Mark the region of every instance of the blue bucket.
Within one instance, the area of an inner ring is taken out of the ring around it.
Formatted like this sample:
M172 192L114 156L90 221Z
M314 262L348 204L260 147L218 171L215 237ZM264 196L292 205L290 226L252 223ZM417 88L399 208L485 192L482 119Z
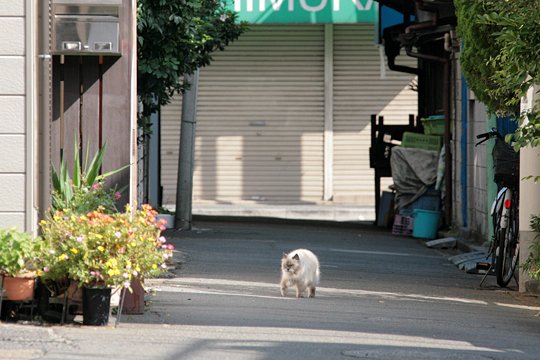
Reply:
M414 220L412 236L416 238L431 239L435 239L437 235L437 231L439 226L439 220L442 212L436 211L427 210L419 209L415 209L413 212L413 216Z

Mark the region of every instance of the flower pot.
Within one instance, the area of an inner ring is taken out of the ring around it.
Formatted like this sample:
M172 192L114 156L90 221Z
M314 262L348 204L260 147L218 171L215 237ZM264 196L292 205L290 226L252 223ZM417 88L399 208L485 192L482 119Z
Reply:
M100 326L107 325L108 323L110 308L111 288L92 288L84 287L82 296L83 298L83 325L93 325Z
M167 222L163 225L168 229L170 229L174 228L175 224L175 219L174 215L170 214L158 214L154 217L158 220L164 220Z
M34 295L35 278L13 277L3 277L3 288L5 289L6 295L8 300L16 301L20 301L31 300Z
M145 305L144 299L145 291L142 285L141 280L137 279L132 279L131 286L132 292L125 288L122 290L125 294L124 295L124 302L122 308L122 314L143 314Z

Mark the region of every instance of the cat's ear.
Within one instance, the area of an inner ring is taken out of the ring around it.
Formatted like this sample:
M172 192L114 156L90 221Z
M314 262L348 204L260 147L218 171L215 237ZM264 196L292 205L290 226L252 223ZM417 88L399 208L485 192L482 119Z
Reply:
M298 261L300 260L300 259L298 254L296 254L291 258Z
M284 252L283 253L282 259L283 258L287 258L288 254Z

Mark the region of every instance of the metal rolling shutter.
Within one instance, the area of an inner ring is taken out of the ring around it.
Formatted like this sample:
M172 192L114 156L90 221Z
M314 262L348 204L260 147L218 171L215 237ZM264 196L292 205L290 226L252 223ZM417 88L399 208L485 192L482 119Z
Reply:
M179 152L180 130L181 111L182 105L182 95L175 95L171 103L161 108L161 128L160 132L161 148L161 183L163 192L162 205L174 205L176 202L176 192L178 169Z
M194 203L214 202L231 204L244 202L283 203L319 202L322 196L322 174L323 84L323 26L311 26L291 25L287 26L254 26L238 40L221 52L216 53L211 65L201 70L199 88L193 198ZM175 198L180 106L177 100L162 110L162 183L164 187L164 204L174 204Z
M352 203L370 205L374 205L374 172L369 166L370 128L370 114L383 115L387 123L408 123L408 114L417 114L417 94L408 87L415 76L386 69L383 79L381 75L379 51L373 42L374 27L368 24L353 25L334 25L334 203ZM414 59L398 59L403 63L414 66ZM382 189L392 182L390 178L381 184Z

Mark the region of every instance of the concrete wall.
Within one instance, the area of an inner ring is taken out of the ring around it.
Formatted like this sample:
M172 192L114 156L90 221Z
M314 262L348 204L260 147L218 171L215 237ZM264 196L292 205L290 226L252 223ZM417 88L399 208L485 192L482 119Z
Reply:
M489 241L489 223L488 219L490 203L488 193L488 156L491 150L492 143L475 147L476 135L488 131L488 117L486 107L475 99L474 93L467 89L463 90L464 85L458 59L453 63L454 69L452 83L454 87L453 92L453 116L455 120L453 128L453 180L454 184L453 205L453 221L455 226L463 231L463 235L474 238L481 242Z
M539 241L537 237L539 234L533 231L530 225L531 215L540 215L540 203L538 200L540 197L540 185L531 180L522 180L520 183L520 204L519 211L520 247L520 256L519 263L524 264L528 258L530 253L530 248L533 243ZM540 147L528 147L520 149L520 178L540 175ZM519 286L519 291L531 291L536 293L540 292L540 281L532 281L526 272L520 269ZM530 89L527 95L522 101L522 111L531 109L533 104L539 101L540 84Z
M0 158L0 228L15 226L26 231L26 192L27 184L26 143L27 137L26 119L27 115L26 106L26 43L25 0L0 0L0 68L2 72L0 79L0 148L2 152Z

